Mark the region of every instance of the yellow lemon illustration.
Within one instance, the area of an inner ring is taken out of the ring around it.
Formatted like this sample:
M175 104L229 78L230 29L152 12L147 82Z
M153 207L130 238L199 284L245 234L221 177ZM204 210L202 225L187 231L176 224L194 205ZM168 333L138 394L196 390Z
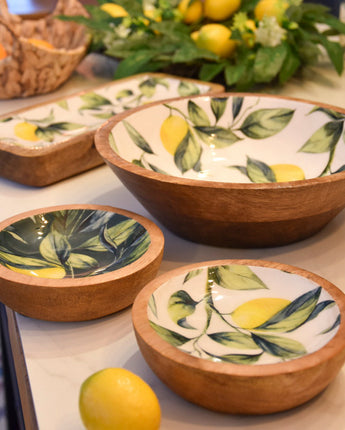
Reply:
M126 10L121 6L113 3L105 3L100 6L100 9L107 13L113 17L115 18L128 16L128 14Z
M27 40L32 44L38 47L41 47L49 49L54 49L54 46L50 43L47 41L40 39L31 38Z
M289 300L280 298L257 298L244 303L235 309L231 314L232 318L237 325L242 328L247 329L253 329L261 325L273 316L284 308L291 303Z
M164 147L170 154L174 155L177 148L185 137L188 132L189 128L187 123L182 117L175 115L171 115L163 121L160 130L160 137Z
M301 180L305 179L305 175L304 172L299 166L291 164L276 164L270 166L271 170L274 172L276 179L277 182L281 182L294 181Z
M209 18L215 21L220 21L224 20L228 18L232 15L239 9L241 4L241 0L204 0L204 13L205 17Z
M257 20L262 20L264 16L275 16L279 24L282 20L285 11L289 5L286 1L282 0L260 0L257 4L254 10L254 15Z
M107 368L95 373L85 380L80 388L79 403L79 408L81 417L86 429L91 430L158 430L160 425L161 417L161 412L159 402L154 392L149 385L138 376L125 369L119 368Z
M0 60L1 60L7 57L7 52L3 45L0 42Z
M22 123L17 123L14 127L14 132L15 136L21 139L31 141L36 141L40 140L38 136L36 135L37 125L32 124L27 122L20 122Z
M206 49L214 53L223 58L229 58L236 49L236 42L230 39L232 33L230 29L221 24L215 23L210 23L212 24L207 24L201 27L199 31L193 32L191 35L192 39L195 41L196 45L200 48Z
M203 14L203 4L200 0L196 0L191 4L190 5L190 0L183 0L179 3L178 8L179 12L181 13L183 17L183 21L188 24L191 24L197 22L202 18Z
M61 279L65 277L66 273L64 268L59 266L32 270L30 269L25 269L17 268L12 266L8 266L12 271L23 274L42 278L55 279Z

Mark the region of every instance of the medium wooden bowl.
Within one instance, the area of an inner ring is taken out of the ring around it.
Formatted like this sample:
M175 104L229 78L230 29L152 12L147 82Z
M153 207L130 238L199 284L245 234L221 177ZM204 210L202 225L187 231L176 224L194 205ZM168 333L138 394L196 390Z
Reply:
M162 258L164 243L163 234L154 223L143 217L127 211L107 206L91 205L66 205L33 210L10 218L0 223L0 301L17 312L33 318L54 321L80 321L98 318L120 310L130 305L141 288L156 276Z
M95 141L98 152L124 184L155 218L176 234L193 241L219 246L238 247L262 247L282 245L301 240L315 234L345 207L345 151L341 136L345 115L345 111L339 108L275 96L248 94L218 94L211 96L190 97L157 103L115 116L97 131Z
M147 363L162 381L179 395L189 401L215 411L238 414L265 414L287 410L307 402L326 388L339 372L345 360L345 295L336 287L326 280L299 268L277 263L255 260L220 260L189 265L163 274L144 287L135 300L132 309L133 324L139 347Z

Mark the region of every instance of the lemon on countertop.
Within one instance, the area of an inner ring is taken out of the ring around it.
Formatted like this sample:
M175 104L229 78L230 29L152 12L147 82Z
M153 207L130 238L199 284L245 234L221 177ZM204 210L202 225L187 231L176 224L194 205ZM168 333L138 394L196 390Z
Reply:
M82 420L87 430L158 430L160 426L161 416L160 406L157 398L154 392L148 384L138 376L128 370L121 368L105 368L93 374L86 379L81 386L79 398L79 409Z

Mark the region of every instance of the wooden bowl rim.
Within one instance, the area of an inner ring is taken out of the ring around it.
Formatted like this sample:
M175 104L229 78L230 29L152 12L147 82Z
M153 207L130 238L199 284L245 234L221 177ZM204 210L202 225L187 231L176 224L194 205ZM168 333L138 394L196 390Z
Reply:
M84 209L97 210L111 212L129 217L142 225L150 235L151 242L145 253L137 260L119 269L102 274L90 277L68 278L59 279L43 278L24 274L13 271L0 264L0 281L4 279L18 284L37 287L58 288L78 288L88 286L94 286L122 281L129 276L146 268L155 262L160 255L164 248L164 236L160 228L152 221L143 216L130 211L106 205L88 204L68 204L66 205L50 206L27 211L13 216L1 222L0 223L0 231L13 223L34 215L69 209Z
M123 170L141 177L168 184L181 185L189 187L196 187L214 189L224 189L263 190L275 190L293 188L303 188L324 183L332 183L345 180L345 171L340 172L325 176L295 181L264 183L240 183L216 181L208 181L200 179L192 179L169 175L158 172L148 170L132 163L119 156L110 146L108 137L112 129L119 123L136 113L168 102L174 102L182 100L191 100L208 97L224 98L225 97L244 97L252 96L290 101L294 101L306 104L315 105L328 109L332 109L345 115L345 109L343 108L319 102L292 97L266 94L256 93L237 93L224 92L215 94L207 93L200 95L178 97L167 100L162 100L134 108L130 110L119 113L108 120L96 130L95 137L95 145L97 150L106 163L113 165Z
M325 363L345 349L345 294L335 285L318 275L295 266L265 260L249 259L227 259L225 260L214 260L196 263L180 267L162 274L150 282L139 292L132 306L132 320L136 335L151 349L166 359L172 361L177 365L189 368L191 372L199 372L226 376L247 377L266 377L303 371ZM148 301L154 291L166 282L175 277L198 268L228 264L239 264L272 268L290 272L311 280L317 283L329 293L335 301L340 311L341 321L337 332L329 342L318 350L299 358L293 359L283 363L250 365L214 362L193 356L180 350L162 339L150 325L147 316Z
M83 95L93 91L95 91L103 89L145 77L173 79L203 85L209 86L210 90L203 94L205 95L215 95L224 91L224 87L219 84L190 78L186 78L176 75L154 72L150 72L146 73L139 73L128 77L105 83L103 83L91 88L67 95L63 97L57 97L50 100L32 105L0 115L0 120L2 120L15 115L22 114L28 110L35 108L43 107L54 103ZM2 141L0 136L0 152L9 153L27 158L32 158L50 154L80 142L81 136L86 138L89 136L93 138L97 130L96 128L77 135L66 138L66 139L55 144L40 148L34 147L26 148L12 145L12 144ZM175 100L177 98L171 98L171 100Z

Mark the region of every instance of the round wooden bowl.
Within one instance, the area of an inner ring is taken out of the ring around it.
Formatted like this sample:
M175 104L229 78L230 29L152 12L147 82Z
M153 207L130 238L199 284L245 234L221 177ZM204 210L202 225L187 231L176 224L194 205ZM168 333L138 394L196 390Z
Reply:
M155 224L142 216L120 209L107 206L93 205L66 205L33 210L10 218L0 223L0 301L17 312L33 318L54 321L81 321L95 319L118 311L130 305L141 288L156 276L162 257L164 245L164 236Z
M316 233L345 207L345 151L341 136L345 115L345 111L334 107L274 96L247 94L218 94L211 96L199 96L160 102L116 115L97 131L95 139L97 150L119 178L155 218L176 234L190 240L211 245L233 247L262 247L283 245L304 239Z
M144 287L135 300L132 309L133 325L140 350L148 364L161 380L177 394L191 402L212 410L236 414L265 414L287 410L307 402L326 388L339 372L345 360L345 295L336 287L326 280L299 268L277 263L255 260L220 260L189 265L163 274Z

